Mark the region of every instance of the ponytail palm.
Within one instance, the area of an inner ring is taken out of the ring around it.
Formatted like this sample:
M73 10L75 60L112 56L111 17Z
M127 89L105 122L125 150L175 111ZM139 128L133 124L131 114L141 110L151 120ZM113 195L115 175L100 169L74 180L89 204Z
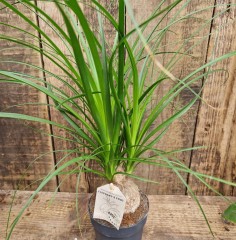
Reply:
M5 112L0 112L0 117L42 122L63 129L81 146L88 150L81 155L61 164L44 179L13 223L11 230L12 231L19 218L35 196L51 178L64 172L67 167L77 163L78 167L74 172L92 172L112 182L118 173L142 180L151 181L135 175L134 171L137 164L146 164L169 168L173 170L198 202L191 189L179 173L190 173L207 185L204 179L210 176L195 172L177 159L171 158L163 151L154 148L173 122L185 114L200 97L201 92L196 92L191 86L218 70L212 70L211 66L218 62L235 55L235 51L212 60L180 79L176 77L171 73L174 66L183 56L190 54L179 49L164 67L158 60L158 55L161 51L161 41L172 26L182 20L177 14L173 20L169 22L165 28L159 30L161 22L177 5L183 4L182 8L186 7L190 1L175 0L168 6L163 6L164 1L160 1L151 15L144 22L137 24L128 0L119 0L118 20L103 6L97 0L91 0L89 5L97 12L98 29L93 30L81 7L82 2L75 0L54 1L64 21L63 27L38 7L33 1L27 0L18 1L32 11L37 13L41 21L48 25L63 43L68 53L63 52L51 38L34 22L18 10L17 4L12 4L5 0L1 0L2 5L10 9L40 34L41 37L11 25L4 24L10 29L21 31L33 39L40 41L40 45L32 43L6 35L0 33L0 39L16 43L39 53L62 71L62 76L27 62L14 62L43 72L44 75L52 77L64 85L66 89L60 88L54 83L48 82L43 78L20 72L0 70L1 83L15 83L29 86L47 95L52 101L51 107L55 108L68 123L66 126L49 120L27 115ZM193 97L189 102L175 110L172 115L156 124L161 115L185 89L192 92ZM156 92L160 85L168 81L172 81L172 87L165 92L156 105L150 110L150 103L155 96ZM105 18L114 28L116 36L110 47L105 36L103 23ZM129 15L134 27L129 32L125 31L125 14ZM148 36L144 36L145 29L154 21L158 22ZM101 168L93 169L86 163L94 159ZM214 177L215 180L235 186L236 184ZM153 68L158 69L156 76L148 77ZM149 157L144 157L145 153L152 150L153 154ZM184 17L194 17L195 11ZM66 91L70 88L70 94Z

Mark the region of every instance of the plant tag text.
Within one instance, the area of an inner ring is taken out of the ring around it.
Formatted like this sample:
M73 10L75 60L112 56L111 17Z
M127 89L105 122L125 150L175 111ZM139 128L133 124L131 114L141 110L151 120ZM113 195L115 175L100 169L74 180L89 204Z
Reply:
M97 190L93 218L102 219L110 222L118 231L122 220L125 208L126 200L125 196L122 193L119 188L115 186L112 184L108 184L97 188Z

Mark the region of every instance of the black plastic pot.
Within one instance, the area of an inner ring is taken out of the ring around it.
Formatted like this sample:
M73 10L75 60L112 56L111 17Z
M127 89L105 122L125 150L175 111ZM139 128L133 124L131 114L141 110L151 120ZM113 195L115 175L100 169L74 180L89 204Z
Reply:
M118 231L116 228L107 226L102 224L92 217L93 215L90 206L90 202L91 198L90 197L89 204L89 211L91 222L94 228L96 237L95 240L141 240L142 238L143 228L146 222L148 213L145 214L139 221L139 222L134 225L127 227L121 227ZM142 196L147 201L147 205L149 208L149 202L147 196L143 193Z

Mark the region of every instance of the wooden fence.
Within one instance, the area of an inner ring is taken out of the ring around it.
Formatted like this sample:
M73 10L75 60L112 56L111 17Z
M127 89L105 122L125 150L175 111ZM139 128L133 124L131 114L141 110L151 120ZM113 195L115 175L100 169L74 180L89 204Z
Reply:
M157 147L162 149L169 150L199 146L208 146L200 150L184 152L178 155L191 169L232 181L236 181L236 79L235 75L236 65L236 58L230 58L215 67L228 70L212 74L207 81L200 82L194 86L194 90L199 91L204 83L204 89L202 93L203 102L195 104L191 111L181 119L174 123L168 133ZM10 189L21 188L34 189L40 179L48 173L65 153L67 149L72 149L75 144L56 138L52 138L51 134L59 136L68 137L63 131L46 125L6 119L0 119L0 189ZM187 41L186 47L191 49L190 53L194 58L183 57L172 74L180 78L212 58L234 50L236 45L235 37L236 21L235 23L236 8L228 9L230 1L222 0L206 0L202 1L192 0L188 6L181 12L181 16L185 16L194 11L199 11L195 17L184 18L176 24L173 30L168 33L162 43L163 51L174 51L177 43ZM44 95L28 87L12 84L0 83L0 110L28 114L61 122L60 116L55 110L43 105L24 104L37 102L50 103ZM55 67L48 60L41 57L39 53L33 52L28 49L0 40L0 69L10 69L40 76L40 73L19 63L12 64L4 61L10 59L29 62L41 66L47 70L56 71ZM186 188L170 170L145 166L139 166L137 172L142 175L160 183L157 185L138 181L139 186L148 194L186 194ZM157 0L130 0L137 20L141 22L157 5ZM62 177L53 179L43 190L53 191L60 182L60 191L75 191L77 175L72 175L66 178ZM0 9L0 22L15 24L19 27L28 31L32 28L8 9ZM48 26L31 11L23 6L18 5L22 12L33 20L62 48L61 43ZM102 181L96 177L85 174L81 179L79 192L90 192ZM198 195L209 195L214 194L199 181L186 174L182 176ZM45 3L37 1L38 6L55 18L59 24L62 24L62 19L53 3ZM227 186L214 181L206 181L225 195L236 195L236 190L232 187ZM21 32L14 30L10 31L6 26L0 24L0 34L8 34L32 42L32 38ZM116 1L103 0L99 1L109 7L113 13L117 13L117 6ZM179 98L180 103L187 102L192 96L190 91L184 91ZM90 17L92 24L96 25L96 20L93 11L89 8L85 7L86 14ZM162 24L162 28L167 24L167 20L173 18L178 11L174 9ZM163 54L159 58L164 65L168 62L168 57ZM106 27L107 36L112 37L113 33L108 23ZM174 111L170 108L162 117L163 119ZM127 31L131 28L131 22L127 15ZM162 93L163 88L158 90L157 96ZM205 25L203 29L199 29L199 24ZM48 82L56 80L47 77ZM167 0L166 5L173 1ZM209 22L213 15L214 20ZM215 8L209 6L216 4ZM53 149L57 152L50 153ZM37 159L41 154L45 154ZM156 24L155 20L152 24Z

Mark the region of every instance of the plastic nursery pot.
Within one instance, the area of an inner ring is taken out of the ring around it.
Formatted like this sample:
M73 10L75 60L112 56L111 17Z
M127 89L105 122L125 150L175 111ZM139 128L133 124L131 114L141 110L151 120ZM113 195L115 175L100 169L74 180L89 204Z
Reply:
M95 231L95 240L141 240L142 238L143 229L147 219L148 212L149 206L149 202L147 197L145 194L141 193L141 198L143 198L145 204L147 204L147 210L141 218L136 224L126 227L121 227L118 231L115 227L107 225L104 221L100 221L96 219L93 218L93 214L91 206L91 200L92 196L89 200L89 204L88 204L90 219Z

